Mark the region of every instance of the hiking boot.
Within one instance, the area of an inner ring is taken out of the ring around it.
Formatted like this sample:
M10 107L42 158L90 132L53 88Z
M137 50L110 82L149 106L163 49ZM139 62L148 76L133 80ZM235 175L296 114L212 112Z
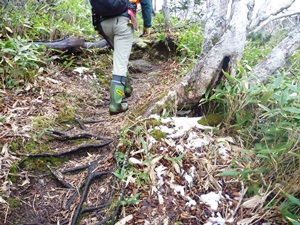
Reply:
M124 112L128 109L128 104L124 102L122 102L124 94L124 89L123 80L125 80L125 77L119 76L117 75L113 75L112 81L110 87L110 100L109 109L110 115L113 115Z
M124 91L126 97L130 97L133 90L133 89L130 83L130 79L128 74L127 73L126 79Z

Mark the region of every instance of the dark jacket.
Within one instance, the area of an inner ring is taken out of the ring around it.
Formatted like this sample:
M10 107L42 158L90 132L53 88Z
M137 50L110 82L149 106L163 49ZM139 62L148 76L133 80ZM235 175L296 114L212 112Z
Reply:
M142 9L143 22L143 26L146 28L148 28L152 26L152 5L151 0L140 0L140 4ZM136 3L129 3L129 8L132 8L135 12L137 7ZM120 15L121 16L123 16L130 17L128 13L129 12L125 12ZM107 19L112 17L101 17L100 21Z

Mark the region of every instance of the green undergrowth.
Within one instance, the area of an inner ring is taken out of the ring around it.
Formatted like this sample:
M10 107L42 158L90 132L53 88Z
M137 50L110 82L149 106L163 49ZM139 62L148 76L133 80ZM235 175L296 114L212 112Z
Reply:
M208 104L211 111L206 112L210 114L223 112L224 118L218 126L223 133L242 138L245 150L241 159L236 159L237 163L231 165L231 169L221 174L221 176L239 176L244 180L248 188L247 196L262 195L261 190L265 191L272 189L275 196L271 201L266 203L267 207L279 210L285 218L293 224L297 224L295 218L300 218L300 208L298 203L300 198L299 178L300 152L299 144L300 132L300 85L297 78L300 73L288 74L279 72L269 79L268 83L256 85L251 82L254 78L239 64L235 78L229 76L229 74L225 74L226 78L216 89L208 90L206 97L201 101L201 105ZM245 165L242 170L239 165Z
M12 37L20 36L25 37L30 40L54 40L63 38L67 36L85 36L94 34L93 27L91 21L91 11L89 4L85 1L75 0L71 1L67 0L54 0L41 2L33 0L22 0L17 3L13 1L8 1L7 4L2 4L0 7L0 14L3 15L2 22L0 25L0 30L4 37L8 35Z

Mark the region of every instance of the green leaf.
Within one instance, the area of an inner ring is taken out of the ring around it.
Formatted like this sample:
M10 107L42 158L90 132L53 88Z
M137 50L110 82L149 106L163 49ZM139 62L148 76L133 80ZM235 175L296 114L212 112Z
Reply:
M141 139L141 141L145 154L148 154L148 150L146 142L145 143L144 139Z
M292 107L284 107L283 110L287 112L298 114L300 114L300 108Z
M287 210L283 209L282 208L281 212L283 216L287 219L294 225L300 225L300 222L296 221L298 220L297 216L296 216Z
M265 92L261 98L260 100L262 105L265 105L263 106L267 105L267 103L271 96L273 95L274 91L272 90Z
M259 108L260 106L264 111L269 112L271 110L269 108L261 104L258 104Z
M239 175L240 173L236 170L227 170L229 171L225 171L219 174L219 176L224 177L228 177L226 176L231 177L235 177Z
M279 98L279 103L280 107L284 107L282 106L286 105L287 101L289 96L288 89L285 89L281 95L280 100Z
M231 82L235 83L235 79L231 76L230 75L230 74L224 71L223 72L224 76Z
M298 206L300 206L300 199L297 198L292 195L285 192L284 194L285 194L292 203Z

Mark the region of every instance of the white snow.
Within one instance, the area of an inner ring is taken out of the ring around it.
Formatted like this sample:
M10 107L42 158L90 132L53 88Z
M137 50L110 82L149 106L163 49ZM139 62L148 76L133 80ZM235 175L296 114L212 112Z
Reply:
M167 169L167 167L165 167L162 165L161 165L157 167L156 166L155 170L157 174L158 180L159 178L158 182L159 186L162 186L164 182L163 179L162 175L165 173L165 169Z
M210 217L206 223L203 225L226 225L226 222L230 223L234 222L233 218L231 218L227 220L224 219L219 212L215 213L217 214L215 218L214 212L213 215L212 213L213 217Z
M154 118L161 121L164 124L168 123L172 123L174 126L174 128L169 128L163 125L157 127L154 129L159 129L163 132L167 133L168 134L167 137L170 138L175 138L183 136L184 133L194 127L202 129L212 129L212 127L200 125L197 121L201 119L203 117L175 117L169 118L163 119L165 118L160 118L159 115L151 115L150 118Z
M184 177L189 184L192 184L193 180L192 176L188 175L190 174L185 173L184 176Z
M212 210L216 211L218 208L218 204L221 198L221 192L217 193L213 192L209 192L211 193L204 194L200 196L200 198L204 203L209 205L210 206Z

